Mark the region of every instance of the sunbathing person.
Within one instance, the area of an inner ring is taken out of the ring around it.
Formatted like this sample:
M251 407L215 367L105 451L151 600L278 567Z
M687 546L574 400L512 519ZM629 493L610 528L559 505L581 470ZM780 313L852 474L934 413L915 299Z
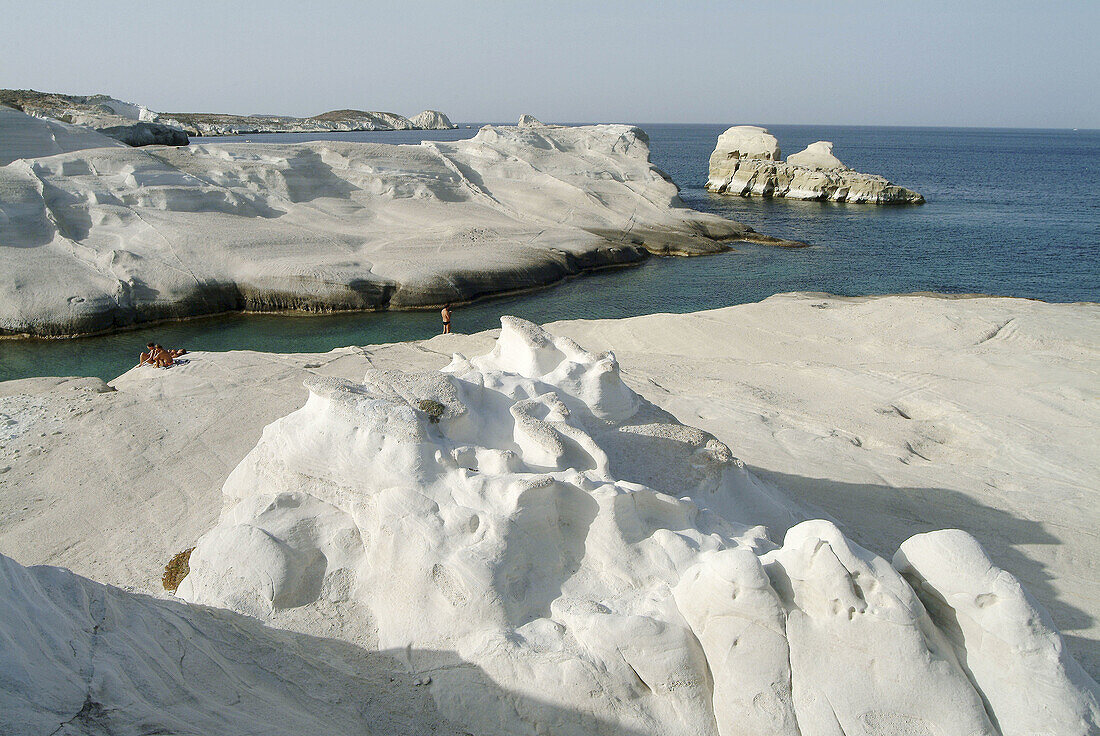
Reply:
M165 349L162 345L151 342L147 344L148 351L141 353L138 366L149 365L166 368L171 367L175 362L178 357L187 354L187 349Z
M158 344L155 347L156 352L153 358L155 366L166 368L171 367L175 361L174 351L168 351Z
M147 345L147 352L141 352L139 360L138 367L148 364L151 365L155 365L154 356L156 353L156 344L150 341Z

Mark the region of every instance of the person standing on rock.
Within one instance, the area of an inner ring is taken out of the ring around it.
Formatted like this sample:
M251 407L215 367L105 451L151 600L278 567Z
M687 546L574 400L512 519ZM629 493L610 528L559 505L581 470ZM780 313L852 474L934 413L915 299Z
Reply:
M443 334L451 334L451 318L450 305L446 304L441 310L441 315L443 323Z

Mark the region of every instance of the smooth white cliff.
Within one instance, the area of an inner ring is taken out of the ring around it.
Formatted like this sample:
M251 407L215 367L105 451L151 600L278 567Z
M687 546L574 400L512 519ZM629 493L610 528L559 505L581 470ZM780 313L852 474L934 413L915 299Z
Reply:
M641 129L620 125L526 128L485 126L470 140L402 145L324 141L296 144L234 143L134 150L75 126L40 120L0 106L0 226L0 276L0 334L66 335L114 329L146 321L236 310L270 311L293 309L312 311L424 307L546 285L590 268L639 262L649 254L696 254L726 251L725 240L783 243L740 224L684 207L675 184L649 162L648 138Z

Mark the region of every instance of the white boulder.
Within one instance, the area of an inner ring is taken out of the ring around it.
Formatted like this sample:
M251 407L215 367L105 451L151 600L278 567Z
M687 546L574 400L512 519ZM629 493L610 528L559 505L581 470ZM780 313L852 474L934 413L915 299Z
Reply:
M528 114L522 114L519 118L517 123L518 127L543 127L545 124L533 116Z
M828 141L818 141L811 144L801 151L787 157L787 164L813 169L841 169L848 168L832 153L833 143Z
M712 158L719 155L728 158L744 158L777 161L782 157L777 139L763 127L747 125L730 127L720 135Z
M444 130L457 128L444 113L433 110L425 110L409 119L415 128L427 130Z

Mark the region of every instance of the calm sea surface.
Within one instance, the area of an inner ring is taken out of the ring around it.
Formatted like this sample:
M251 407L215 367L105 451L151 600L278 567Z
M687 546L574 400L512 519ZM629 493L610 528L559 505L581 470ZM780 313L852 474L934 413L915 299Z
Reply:
M497 326L500 314L512 314L541 322L574 318L607 318L659 312L688 312L759 300L778 292L808 290L854 295L923 291L999 294L1055 301L1100 301L1100 131L902 128L770 125L786 156L817 140L832 140L839 157L853 169L879 174L922 193L929 200L924 206L886 207L760 200L712 195L704 190L709 155L724 125L642 125L651 137L652 160L678 183L687 205L748 223L764 233L811 242L812 248L792 250L747 245L727 254L698 258L652 258L638 267L597 272L530 295L487 300L455 311L456 329L471 332ZM62 341L0 341L0 380L40 375L90 375L110 380L134 364L142 346L149 340L196 350L248 349L281 352L316 352L338 347L427 338L440 329L435 312L395 312L321 316L230 316L163 325L118 335ZM476 126L452 131L422 131L249 135L232 140L293 142L323 138L398 143L467 138L476 133Z

